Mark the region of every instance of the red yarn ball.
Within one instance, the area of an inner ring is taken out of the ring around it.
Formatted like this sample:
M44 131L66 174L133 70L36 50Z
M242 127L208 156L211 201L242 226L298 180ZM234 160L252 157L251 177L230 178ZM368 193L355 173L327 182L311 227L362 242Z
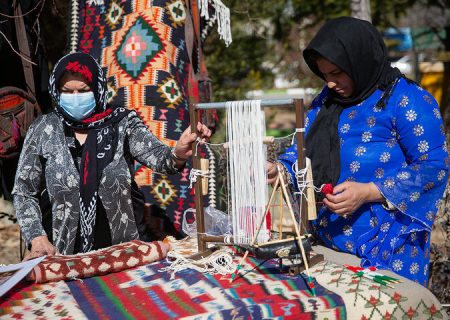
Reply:
M324 184L322 187L321 192L325 195L329 194L333 194L333 187L329 182L328 184Z

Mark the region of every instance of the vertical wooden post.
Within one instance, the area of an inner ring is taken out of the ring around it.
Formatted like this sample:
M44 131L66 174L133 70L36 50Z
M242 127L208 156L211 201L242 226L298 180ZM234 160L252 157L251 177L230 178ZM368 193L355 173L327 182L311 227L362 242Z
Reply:
M297 145L298 155L297 159L298 163L298 170L305 168L306 160L305 162L304 141L304 132L296 132L297 141ZM307 205L306 198L302 196L301 202L300 215L301 220L300 223L300 235L303 235L308 232L308 222ZM304 128L304 108L302 99L294 99L294 103L296 115L296 129Z
M198 251L202 252L206 250L206 244L203 240L203 234L205 233L204 216L204 210L202 186L201 179L197 179L194 185L195 195L195 201L196 219L197 229ZM190 112L191 132L197 132L198 114L194 104L190 104ZM193 155L192 156L192 164L194 169L201 170L200 155L196 155L196 151L195 147L197 143L195 140L192 144Z

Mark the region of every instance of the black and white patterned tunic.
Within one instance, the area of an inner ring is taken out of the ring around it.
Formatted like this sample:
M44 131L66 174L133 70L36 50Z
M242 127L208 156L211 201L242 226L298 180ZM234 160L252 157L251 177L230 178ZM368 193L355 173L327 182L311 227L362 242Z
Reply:
M37 119L28 130L19 162L13 191L14 201L18 220L24 237L27 243L38 236L46 235L42 223L42 217L38 197L46 187L52 207L52 232L53 244L61 254L73 254L76 233L79 223L80 208L79 201L79 184L80 176L69 148L74 142L64 134L63 124L56 114L50 113ZM133 178L130 172L129 161L125 153L129 152L132 158L157 172L164 174L173 174L177 172L171 154L171 148L160 141L150 132L136 112L132 111L129 115L121 120L117 127L118 133L118 144L112 161L103 171L98 190L98 194L107 215L111 232L112 244L116 244L138 238L138 233L134 217L131 195L131 183Z

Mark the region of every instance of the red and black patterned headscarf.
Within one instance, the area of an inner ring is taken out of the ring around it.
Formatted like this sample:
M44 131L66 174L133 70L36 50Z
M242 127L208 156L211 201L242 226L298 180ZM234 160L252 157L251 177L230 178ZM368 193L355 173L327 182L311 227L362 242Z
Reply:
M49 91L56 104L56 108L55 112L71 127L77 129L86 129L102 125L102 123L106 122L113 116L109 116L112 112L112 108L107 103L107 85L105 76L103 70L97 62L91 55L84 53L71 53L60 59L56 64L49 80ZM77 122L67 117L64 111L60 106L60 95L61 79L68 73L77 74L83 78L90 87L93 92L96 102L96 109L94 113L90 118Z
M57 105L54 111L72 134L78 130L84 130L89 133L83 146L80 169L80 239L80 252L87 252L92 249L94 237L93 231L95 226L98 195L98 188L103 170L113 159L118 142L117 125L131 111L122 107L114 107L107 104L107 87L104 72L95 59L87 53L73 53L65 56L58 61L49 79L49 91ZM59 89L63 84L60 80L68 73L80 75L90 87L94 94L96 102L96 108L94 114L88 118L77 122L66 116L59 104L60 100L60 93Z

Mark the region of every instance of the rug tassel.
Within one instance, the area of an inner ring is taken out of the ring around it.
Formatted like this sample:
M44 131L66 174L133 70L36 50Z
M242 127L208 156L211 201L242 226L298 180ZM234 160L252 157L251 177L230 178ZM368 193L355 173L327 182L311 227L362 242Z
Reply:
M235 270L233 259L231 255L226 249L222 249L214 252L210 255L204 258L197 260L187 258L178 253L174 251L170 251L167 255L167 259L171 264L167 267L163 268L159 270L161 272L172 271L171 280L175 279L175 273L184 270L189 269L193 269L200 272L205 273L227 275L231 273Z

